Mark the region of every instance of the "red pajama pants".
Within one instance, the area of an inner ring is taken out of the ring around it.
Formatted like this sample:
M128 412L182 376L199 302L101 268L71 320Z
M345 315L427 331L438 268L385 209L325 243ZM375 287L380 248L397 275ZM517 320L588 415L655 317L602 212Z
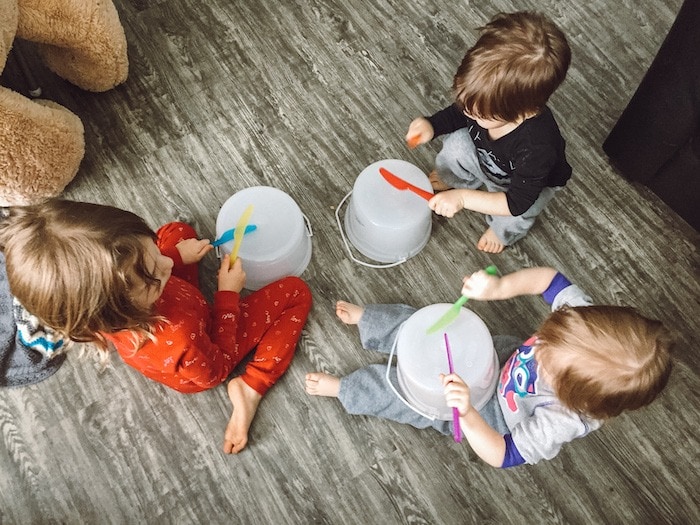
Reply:
M311 293L305 282L298 277L290 276L274 282L240 299L239 305L240 309L236 331L236 349L225 349L232 356L234 368L254 349L253 355L241 376L242 380L257 392L264 395L267 391L287 369L290 364L312 303ZM170 252L179 241L189 238L199 238L192 227L183 223L169 223L158 229L156 244L163 253ZM172 273L198 288L198 264L175 265Z

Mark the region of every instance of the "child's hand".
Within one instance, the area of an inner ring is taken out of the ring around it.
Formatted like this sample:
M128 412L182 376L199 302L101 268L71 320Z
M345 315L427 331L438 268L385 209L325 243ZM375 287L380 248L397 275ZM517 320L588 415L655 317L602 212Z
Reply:
M207 239L198 240L193 238L189 238L181 241L175 245L180 254L183 264L191 264L199 262L213 247Z
M458 409L460 417L465 417L472 408L470 397L470 390L467 384L463 381L461 377L456 374L440 374L440 378L444 387L444 393L446 397L446 402L449 407Z
M230 264L230 258L227 254L222 259L220 268L218 272L218 291L231 291L239 293L243 288L245 286L246 276L242 266L242 261L240 258L236 258L234 264Z
M448 190L437 193L428 203L429 206L436 214L451 218L458 212L464 208L463 202L461 196L460 190Z
M434 129L428 120L423 117L418 117L411 122L405 139L409 148L412 149L422 144L429 142L434 137Z
M500 284L500 280L499 276L489 275L485 270L481 270L469 276L465 276L463 280L463 287L461 291L462 295L466 296L472 299L481 300L489 300L495 298L495 292Z

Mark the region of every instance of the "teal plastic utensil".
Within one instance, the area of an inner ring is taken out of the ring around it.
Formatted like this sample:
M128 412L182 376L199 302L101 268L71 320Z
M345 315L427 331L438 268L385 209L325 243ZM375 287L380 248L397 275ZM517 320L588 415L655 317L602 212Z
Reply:
M217 239L210 244L215 247L230 241L234 239L235 228L226 231ZM251 224L253 225L247 225L244 231L244 235L249 233L257 229L257 225Z
M461 308L469 299L467 296L461 296L448 310L445 314L444 314L432 325L426 330L426 334L431 334L445 328L457 318ZM490 265L484 269L490 275L498 275L498 270L495 265Z

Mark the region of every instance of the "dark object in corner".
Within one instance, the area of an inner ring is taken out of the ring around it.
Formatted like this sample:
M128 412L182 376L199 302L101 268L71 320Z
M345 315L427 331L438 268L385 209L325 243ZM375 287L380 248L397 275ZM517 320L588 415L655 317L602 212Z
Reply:
M694 228L700 232L700 0L685 0L668 34L640 85L602 146L614 167L628 179L642 183L652 190Z

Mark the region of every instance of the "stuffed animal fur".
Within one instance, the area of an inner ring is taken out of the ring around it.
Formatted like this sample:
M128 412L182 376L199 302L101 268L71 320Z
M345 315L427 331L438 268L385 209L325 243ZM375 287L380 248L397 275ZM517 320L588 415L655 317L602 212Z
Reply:
M115 8L111 0L0 0L0 73L4 70L8 54L16 37L37 43L38 52L49 68L59 76L85 90L96 92L106 91L125 81L128 71L126 38ZM32 100L10 89L0 87L0 206L8 206L32 204L59 195L76 174L84 154L84 128L78 116L59 104L45 100Z

